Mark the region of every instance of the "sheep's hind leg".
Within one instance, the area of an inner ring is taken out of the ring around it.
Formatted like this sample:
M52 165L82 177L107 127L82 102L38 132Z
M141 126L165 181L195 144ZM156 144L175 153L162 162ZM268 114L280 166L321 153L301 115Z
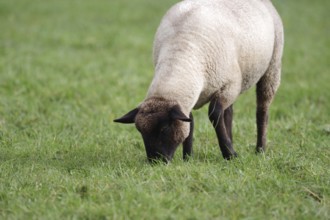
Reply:
M216 132L219 144L223 157L228 160L233 158L237 156L237 154L234 150L232 144L231 137L230 139L231 131L229 135L226 127L224 110L223 109L219 99L214 99L210 102L209 109L209 118ZM231 121L228 116L232 116L230 108L227 113L227 117L226 122L231 125Z
M269 111L269 107L275 95L277 89L280 83L280 68L275 68L267 72L260 80L257 84L257 108L256 112L257 134L257 139L256 152L264 152L266 149L267 135L267 131Z
M192 121L190 123L190 130L189 135L185 140L183 143L183 158L184 160L188 160L192 153L193 139L194 122L192 113L190 113L190 118Z

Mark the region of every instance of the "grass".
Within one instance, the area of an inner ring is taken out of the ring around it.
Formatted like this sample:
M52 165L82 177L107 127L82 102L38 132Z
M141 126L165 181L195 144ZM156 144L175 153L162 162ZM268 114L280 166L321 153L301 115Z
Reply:
M273 0L285 24L286 43L283 64L282 84L271 109L268 143L269 149L265 155L253 154L256 139L254 91L250 91L239 98L235 106L234 136L236 149L240 155L238 159L229 162L222 159L214 132L207 118L207 108L194 112L196 124L194 156L189 162L182 162L180 149L170 165L149 165L146 161L144 147L140 136L133 126L124 126L112 123L113 119L135 107L144 97L153 74L151 56L153 35L163 14L176 1L128 0L67 1L63 0L32 1L0 0L0 111L0 219L266 219L330 219L330 104L329 81L330 39L329 0L310 1Z

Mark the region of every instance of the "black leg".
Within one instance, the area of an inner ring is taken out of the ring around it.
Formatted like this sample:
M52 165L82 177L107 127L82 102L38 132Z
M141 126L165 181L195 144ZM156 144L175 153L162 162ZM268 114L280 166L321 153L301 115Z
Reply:
M183 158L184 160L188 160L189 158L192 154L193 138L194 122L192 113L190 113L190 118L192 121L190 123L190 130L189 135L185 140L183 143Z
M228 135L231 141L231 142L233 146L232 130L233 113L233 107L232 105L228 107L224 112L224 119L227 132Z
M257 144L256 151L259 152L264 152L266 149L267 130L268 120L268 108L257 107L256 120L257 118Z
M268 110L276 90L273 88L271 83L269 83L268 75L264 75L257 84L256 90L257 102L256 118L257 130L257 140L256 151L257 153L266 151L267 134L268 118Z
M273 84L276 78L272 78L268 76L270 75L264 75L257 84L257 90L256 88L257 96L257 109L256 113L257 133L257 141L256 152L263 152L266 150L267 134L269 108L275 94L276 90L278 86L274 85Z
M214 99L210 102L209 109L209 118L216 132L219 144L222 154L225 159L230 159L237 156L237 155L232 146L232 143L228 134L227 133L227 129L225 125L224 115L224 111L222 107L219 99Z

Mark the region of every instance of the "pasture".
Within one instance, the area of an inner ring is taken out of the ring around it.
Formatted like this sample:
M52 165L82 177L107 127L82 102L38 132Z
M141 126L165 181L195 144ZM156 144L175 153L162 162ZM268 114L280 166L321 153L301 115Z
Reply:
M207 117L207 106L193 113L195 118L194 155L187 163L182 160L181 147L177 150L174 160L168 165L161 164L151 165L147 163L142 138L133 126L116 124L111 121L137 106L143 99L153 75L152 60L151 56L153 37L161 18L167 9L177 1L173 0L80 0L32 0L28 1L10 0L0 0L0 219L309 219L330 219L330 0L273 0L285 25L285 46L281 86L271 107L268 135L268 151L262 155L254 155L256 139L255 110L255 93L254 89L241 96L234 106L234 122L233 126L234 146L240 157L232 161L227 161L222 158L213 128Z

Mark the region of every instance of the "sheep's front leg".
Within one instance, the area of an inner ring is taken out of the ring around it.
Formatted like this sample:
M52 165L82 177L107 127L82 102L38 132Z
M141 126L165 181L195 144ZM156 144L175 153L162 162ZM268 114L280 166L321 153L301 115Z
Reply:
M228 135L233 146L232 130L233 113L233 105L229 106L224 112L224 119L227 132Z
M234 150L232 144L232 142L230 138L231 132L228 135L228 131L226 127L224 110L223 109L219 99L214 99L210 102L209 109L209 118L216 132L219 144L222 154L225 159L230 159L237 156L237 154ZM231 120L227 120L230 118L228 117L226 121L228 122L227 124L231 126ZM226 113L230 115L231 115L230 111Z
M189 135L185 140L183 143L183 158L184 160L188 160L192 153L193 138L194 122L192 113L190 113L190 120L191 118L190 126L190 130Z

